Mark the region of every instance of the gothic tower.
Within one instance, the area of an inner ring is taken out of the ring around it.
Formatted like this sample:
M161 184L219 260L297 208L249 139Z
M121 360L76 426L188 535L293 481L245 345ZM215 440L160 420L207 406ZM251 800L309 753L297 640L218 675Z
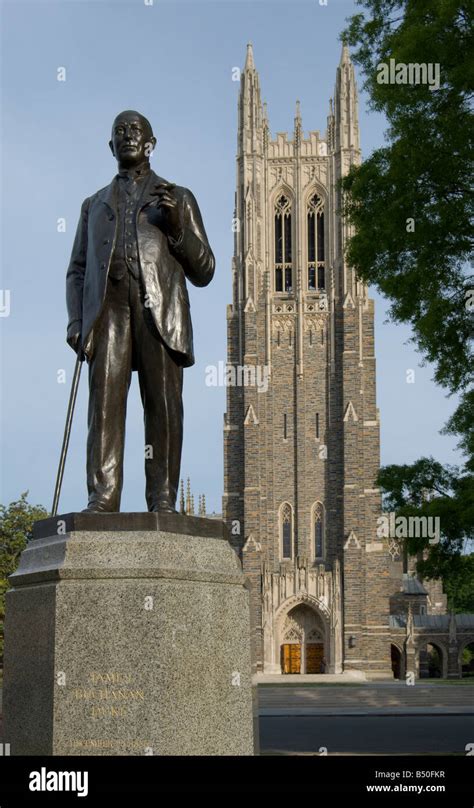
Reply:
M375 532L382 502L375 484L379 463L379 421L375 395L374 310L365 288L343 258L349 227L340 217L341 195L337 182L360 157L357 91L354 72L347 47L343 47L324 135L312 130L304 137L299 101L296 105L293 136L278 132L273 140L250 44L248 48L239 96L232 302L228 307L227 410L224 419L224 517L251 584L253 653L255 672L339 673L350 670L363 670L370 676L390 675L389 554Z

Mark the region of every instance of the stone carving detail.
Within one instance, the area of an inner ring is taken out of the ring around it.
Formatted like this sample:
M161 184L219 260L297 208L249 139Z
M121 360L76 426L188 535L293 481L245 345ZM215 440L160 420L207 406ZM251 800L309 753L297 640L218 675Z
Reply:
M304 331L307 332L312 331L323 330L325 326L326 322L326 317L320 313L313 315L306 315L304 318Z
M311 561L305 561L303 567L298 567L297 559L291 564L281 564L279 572L273 571L264 561L263 572L262 603L264 612L268 611L275 613L281 604L291 598L296 603L307 601L315 606L329 619L333 606L333 587L332 583L333 573L324 569L324 565L313 566Z
M393 561L401 556L401 542L392 536L389 542L388 551Z
M304 190L312 183L316 181L321 183L322 185L326 185L327 174L326 161L317 159L314 161L303 166L303 174Z
M290 639L299 640L302 638L303 630L297 621L293 619L292 615L287 615L285 622L283 631L283 635L285 639Z
M291 613L286 616L282 632L283 641L290 641L290 640L302 642L304 640L314 642L324 642L323 628L314 612L307 611L298 614L298 607L296 607L295 616Z
M270 189L271 191L278 184L283 182L292 187L294 174L292 166L285 165L285 161L284 159L280 161L272 160L272 165L269 171Z
M289 641L300 641L301 639L301 635L297 633L294 629L291 629L284 634L284 641L288 642Z
M278 303L274 304L273 309L274 313L279 315L283 313L295 313L295 307L294 303L286 303Z
M279 331L284 334L290 334L294 329L295 325L295 321L293 316L284 315L280 315L280 316L272 318L272 323L273 333L277 333Z
M327 315L329 307L327 294L322 293L316 298L311 298L306 300L304 304L304 312L311 314L316 312L318 313L322 313Z

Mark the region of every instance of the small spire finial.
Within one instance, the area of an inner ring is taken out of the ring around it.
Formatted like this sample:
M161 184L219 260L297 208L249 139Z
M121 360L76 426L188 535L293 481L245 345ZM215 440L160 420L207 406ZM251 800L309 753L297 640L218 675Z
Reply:
M184 490L184 486L183 479L181 479L180 490L180 512L181 514L185 514L185 505Z
M302 121L301 116L300 103L298 99L296 102L296 112L294 120L294 132L295 146L299 148L301 140L302 134Z
M347 41L343 39L341 55L340 64L350 63L350 55L347 43Z
M189 515L191 514L191 500L190 483L190 479L188 476L187 480L186 497L186 514Z
M245 66L245 70L249 69L253 69L255 68L253 55L253 47L251 42L250 41L247 45L247 50Z

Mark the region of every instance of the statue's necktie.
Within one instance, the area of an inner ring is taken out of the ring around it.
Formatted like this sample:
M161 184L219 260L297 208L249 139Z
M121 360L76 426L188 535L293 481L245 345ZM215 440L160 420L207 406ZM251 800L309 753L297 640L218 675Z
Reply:
M125 180L125 181L124 185L126 193L130 196L134 196L136 192L137 186L137 184L133 177L129 175Z

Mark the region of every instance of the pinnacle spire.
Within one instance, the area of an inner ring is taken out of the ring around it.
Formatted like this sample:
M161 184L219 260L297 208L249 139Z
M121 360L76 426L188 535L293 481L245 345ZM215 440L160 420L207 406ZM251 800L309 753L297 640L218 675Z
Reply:
M299 148L301 142L302 130L302 123L300 106L300 102L298 99L296 102L296 109L294 121L294 135L295 147Z
M183 479L181 479L180 492L180 513L183 514L185 513L185 505L184 492L184 488Z
M247 151L253 154L261 152L263 145L263 112L260 93L259 78L254 61L252 44L248 42L245 65L241 73L241 85L239 97L239 115L238 152Z
M191 496L190 483L190 479L188 476L187 480L186 495L186 513L187 515L191 515Z
M334 149L346 148L352 151L351 160L358 160L360 155L360 148L358 118L358 108L357 87L354 67L351 60L347 44L343 41L341 60L336 72L336 80L334 97L335 135Z
M340 65L346 64L351 62L350 55L347 43L343 40L342 48L341 52Z
M255 69L254 59L253 54L253 47L251 42L250 41L247 45L247 52L245 66L245 70L251 69Z

